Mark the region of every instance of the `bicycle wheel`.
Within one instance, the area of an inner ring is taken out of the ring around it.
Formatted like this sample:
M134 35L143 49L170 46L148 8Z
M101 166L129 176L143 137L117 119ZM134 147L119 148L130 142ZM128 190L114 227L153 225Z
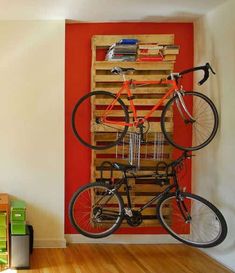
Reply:
M186 92L182 94L183 101L186 107L186 111L185 109L180 101L178 95L171 98L165 106L162 112L161 119L161 128L164 135L169 142L175 147L182 150L191 151L198 150L204 147L210 143L214 137L217 131L218 127L218 114L216 108L211 100L206 96L200 93L196 92ZM172 133L172 126L169 126L172 121L172 110L173 112L173 118L174 128Z
M157 205L157 214L159 217L160 222L167 231L176 239L186 244L196 247L207 248L215 246L221 243L225 238L227 234L227 224L221 212L213 205L208 201L201 197L193 194L182 192L179 197L176 197L176 193L169 194L160 199Z
M88 184L80 188L73 196L70 202L69 207L69 217L71 224L75 227L77 231L86 236L92 238L102 238L107 236L113 233L120 225L123 219L123 210L124 206L123 201L119 194L110 187L102 183L97 182Z
M119 97L117 100L115 95L109 92L103 91L95 91L87 94L80 99L79 99L74 108L72 114L72 128L75 135L80 142L84 145L92 149L96 150L100 150L109 148L114 146L120 142L123 138L127 132L128 126L114 124L116 122L129 123L129 116L127 108L123 102ZM110 104L114 103L113 107L107 112L107 108ZM112 123L106 123L103 119L104 113L106 113L105 116L106 120ZM104 133L108 133L108 137L104 137Z

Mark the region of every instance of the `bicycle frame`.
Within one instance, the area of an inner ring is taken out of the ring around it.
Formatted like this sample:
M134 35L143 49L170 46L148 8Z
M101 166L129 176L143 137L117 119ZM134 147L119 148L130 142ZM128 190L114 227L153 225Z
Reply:
M149 201L144 205L138 209L138 212L141 212L148 207L153 203L159 199L164 195L168 193L173 189L175 188L175 192L177 192L180 190L179 187L177 175L175 170L173 170L172 173L168 174L167 173L167 177L172 177L173 179L173 184L171 184L163 191L159 194L155 196ZM129 193L130 187L128 183L128 179L133 178L146 178L153 177L153 175L145 175L131 176L127 176L125 172L124 171L124 176L119 182L114 185L114 190L118 191L118 190L124 183L126 190L127 202L128 208L126 209L132 209L132 204L130 196L130 191Z
M142 123L150 117L156 109L158 109L164 103L165 99L171 95L174 92L178 90L178 88L177 84L175 80L168 80L150 81L146 81L126 80L124 79L123 85L116 95L116 97L112 102L106 109L103 116L101 118L104 123L109 124L116 124L116 125L132 127ZM132 85L132 84L137 86L140 85L144 85L165 84L173 86L167 91L167 92L160 100L159 102L155 104L149 112L139 121L138 122L138 117L136 108L133 101L133 98L130 86ZM126 123L121 121L108 120L107 117L108 113L112 110L115 104L120 97L121 95L125 90L127 94L127 98L130 102L130 109L133 113L134 122L130 123Z

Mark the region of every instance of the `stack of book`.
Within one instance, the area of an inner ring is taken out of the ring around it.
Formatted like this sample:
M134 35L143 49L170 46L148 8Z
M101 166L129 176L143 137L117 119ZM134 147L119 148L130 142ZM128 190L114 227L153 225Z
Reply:
M179 54L179 46L177 45L167 45L165 46L164 46L163 50L163 54L166 55L171 54L169 55L174 54Z
M138 40L134 39L123 39L117 43L113 44L109 49L106 55L105 60L108 61L134 61L136 60L137 50L137 46Z
M140 43L138 46L138 54L137 61L161 61L163 60L162 49L163 51L163 46L159 45L156 43Z
M167 45L163 48L162 52L164 56L164 61L175 61L176 59L176 55L179 54L179 46L177 45Z

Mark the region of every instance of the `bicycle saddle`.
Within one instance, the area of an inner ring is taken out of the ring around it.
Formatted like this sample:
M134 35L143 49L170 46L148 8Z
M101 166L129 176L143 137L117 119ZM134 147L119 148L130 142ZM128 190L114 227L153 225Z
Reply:
M126 164L128 165L124 164L123 164L115 162L112 164L115 169L125 172L129 170L135 169L137 167L132 165Z
M114 67L111 69L111 73L117 75L119 75L132 73L136 70L133 68L124 68L118 67Z

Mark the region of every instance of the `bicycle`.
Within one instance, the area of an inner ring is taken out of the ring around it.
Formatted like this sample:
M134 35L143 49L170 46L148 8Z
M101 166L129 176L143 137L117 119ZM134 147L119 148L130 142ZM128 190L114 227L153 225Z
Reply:
M110 148L120 143L126 134L129 128L137 128L141 136L141 140L144 141L144 135L148 129L146 123L154 115L154 111L158 110L163 107L161 118L161 129L168 142L178 149L189 151L199 150L209 144L216 134L218 127L218 114L215 106L211 100L203 94L195 91L185 91L179 83L179 79L185 74L200 70L204 71L204 77L199 83L201 86L209 77L210 72L215 73L208 62L205 65L188 69L178 73L171 73L167 78L156 81L148 81L126 80L126 74L134 73L136 69L130 68L115 67L111 70L111 74L122 75L123 79L122 85L119 91L115 94L105 91L93 91L80 98L74 107L72 114L72 129L77 139L84 145L95 150L101 150ZM148 85L154 86L159 84L171 86L164 96L150 109L144 117L139 117L134 102L135 97L132 94L131 89L139 86ZM173 129L183 135L188 135L192 136L192 143L186 143L184 138L176 137L176 134L172 134L167 126L171 110L173 109L174 120L177 120L177 128ZM102 135L106 132L112 132L109 139L98 141L96 135ZM127 99L130 103L129 110L121 98L125 90L127 94ZM91 128L86 128L85 123L90 112L91 114ZM130 121L129 113L133 113L133 121ZM91 105L94 105L94 111L91 113ZM168 102L164 106L165 100L170 97Z
M116 231L120 226L124 219L131 226L139 226L143 221L142 211L149 207L156 207L156 217L167 232L176 239L191 246L203 248L213 247L223 242L227 234L227 224L221 212L212 204L204 198L194 194L186 192L180 189L178 177L178 173L187 158L191 158L192 155L185 151L178 159L169 164L160 161L157 166L156 172L151 175L145 175L137 176L132 172L136 166L114 163L110 163L113 168L122 172L124 177L114 183L113 179L105 180L101 177L101 182L96 182L88 184L82 187L75 192L69 204L69 218L72 225L83 235L92 238L102 238L108 236ZM151 176L155 178L157 183L166 187L162 192L158 193L144 205L137 209L133 208L130 196L130 187L128 183L128 179L133 178L147 178ZM171 178L174 183L169 183ZM126 200L124 203L124 196L126 196Z

